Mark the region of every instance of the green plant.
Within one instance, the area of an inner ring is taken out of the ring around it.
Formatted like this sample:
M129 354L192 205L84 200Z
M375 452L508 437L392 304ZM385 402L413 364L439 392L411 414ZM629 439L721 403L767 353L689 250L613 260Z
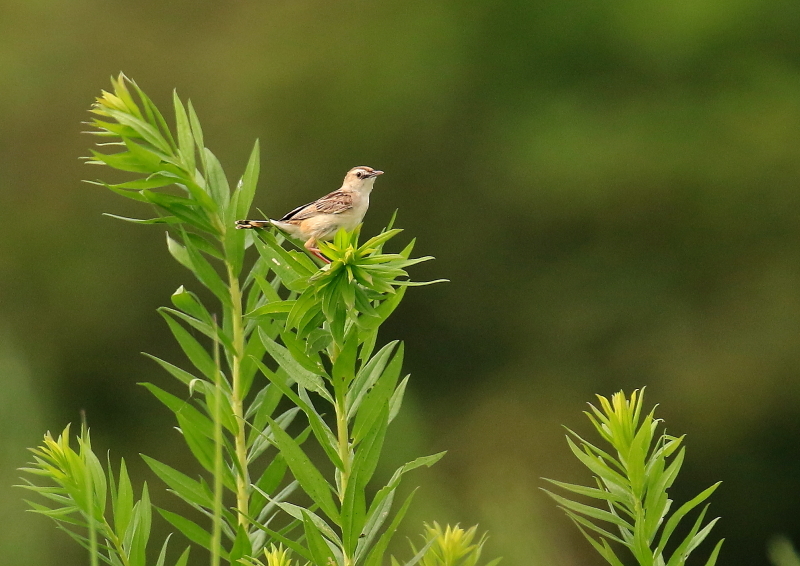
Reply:
M667 555L667 546L681 520L715 491L719 483L713 485L673 511L667 490L673 485L683 463L685 452L680 445L684 438L655 433L661 421L654 418L654 410L643 415L643 392L634 391L629 399L621 392L614 394L610 400L598 395L600 409L590 404L591 411L585 412L602 439L611 446L613 452L608 452L588 442L569 429L567 439L571 451L594 475L596 487L576 485L553 480L548 481L570 492L600 503L594 505L578 502L545 490L561 507L595 549L613 566L622 566L622 562L612 549L609 541L617 542L628 549L641 566L683 566L693 550L704 541L718 519L703 524L708 505L702 509L685 538ZM714 566L724 538L713 549L705 566ZM605 522L611 527L599 526ZM609 530L616 528L618 535Z
M425 532L423 536L424 543L422 549L418 551L412 542L411 547L414 555L420 556L420 566L476 566L480 559L487 536L485 532L478 541L473 543L477 529L477 525L465 530L456 525L455 527L448 525L443 529L438 523L434 522L433 525L424 524ZM500 562L501 558L496 558L485 566L495 566ZM393 566L400 566L393 556L392 561Z
M290 565L289 550L300 562L324 566L380 566L390 540L411 503L413 492L394 512L396 491L406 472L435 463L444 453L422 457L404 465L376 492L366 489L373 479L388 427L400 409L409 376L402 377L403 345L395 341L377 347L378 328L400 303L408 286L423 284L410 281L405 269L430 257L411 259L413 241L398 253L384 253L384 245L401 231L390 227L359 245L359 232L341 232L321 249L332 261L321 267L302 251L286 248L280 233L235 230L235 220L248 216L260 172L257 142L241 178L232 189L218 160L206 147L195 109L174 96L175 134L146 94L122 74L92 107L94 134L105 140L87 161L135 174L135 179L115 184L95 182L122 196L154 207L158 215L146 219L122 218L135 223L166 225L168 250L215 299L214 307L183 285L171 296L172 305L159 310L192 366L185 368L150 355L187 390L181 398L151 383L142 384L176 416L181 434L203 473L184 473L151 458L144 459L169 490L207 518L204 524L163 508L156 511L192 543L207 550L212 564L259 564L262 555L270 566ZM70 448L69 426L56 441L48 434L26 471L45 483L27 482L26 487L49 501L49 506L31 502L32 510L50 517L91 552L93 563L101 560L114 566L146 566L151 514L147 486L137 502L123 461L116 478L109 464L106 471L90 448L88 430L79 438L79 451ZM302 447L311 437L321 447L334 472L327 476ZM173 564L184 566L188 560L188 547ZM166 564L166 540L155 563ZM289 428L302 414L303 425L298 433ZM256 257L246 258L246 249L255 247ZM308 499L289 500L301 490Z

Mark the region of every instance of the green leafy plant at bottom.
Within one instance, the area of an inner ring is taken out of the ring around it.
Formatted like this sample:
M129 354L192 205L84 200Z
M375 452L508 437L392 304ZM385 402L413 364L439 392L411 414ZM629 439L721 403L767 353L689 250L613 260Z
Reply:
M109 460L107 478L102 465L92 449L88 430L84 427L78 440L78 452L70 446L70 425L55 439L47 432L42 446L31 450L34 456L32 466L21 470L32 475L48 478L55 486L39 486L26 479L22 487L38 494L51 502L50 507L28 500L32 511L49 517L56 521L59 528L91 552L92 563L96 564L98 558L111 565L142 566L147 565L146 552L152 521L152 511L147 484L143 486L141 497L136 501L124 459L120 463L116 480ZM155 566L164 566L169 538L166 538ZM186 566L190 549L186 548L174 564L178 566ZM107 519L106 510L110 494L112 520Z
M240 559L240 563L244 566L292 566L296 563L291 558L291 554L289 550L280 545L276 546L273 543L269 548L264 550L264 556L265 560L263 562L257 558L244 558Z
M622 566L623 562L613 550L609 541L619 543L632 554L640 566L683 566L691 553L706 539L718 518L704 524L708 505L704 505L687 534L667 556L667 547L680 522L692 511L706 501L720 483L714 484L675 510L667 492L673 484L684 461L685 451L681 446L683 438L656 432L661 420L654 418L654 409L648 414L643 413L643 391L633 391L629 399L623 392L615 393L610 400L598 395L600 409L590 404L590 410L585 413L604 442L610 445L610 450L601 449L568 429L567 441L572 452L594 475L595 486L583 486L552 480L546 480L573 494L585 497L593 503L584 503L544 490L556 501L596 550L613 566ZM715 565L724 538L714 546L705 566Z
M465 530L458 525L454 526L447 525L444 529L435 521L432 525L424 524L425 533L423 535L424 544L419 551L412 542L411 545L412 551L421 566L477 566L482 554L483 547L488 537L485 532L478 541L474 542L477 529L477 525ZM502 558L496 558L484 566L496 566ZM399 566L399 562L392 556L392 566Z

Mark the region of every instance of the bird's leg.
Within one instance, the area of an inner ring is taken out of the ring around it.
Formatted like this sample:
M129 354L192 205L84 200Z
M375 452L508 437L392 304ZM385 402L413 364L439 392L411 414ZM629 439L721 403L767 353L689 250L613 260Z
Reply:
M304 247L311 253L315 256L319 258L326 263L331 263L330 260L321 254L319 249L316 246L316 238L312 237L312 238L305 242Z

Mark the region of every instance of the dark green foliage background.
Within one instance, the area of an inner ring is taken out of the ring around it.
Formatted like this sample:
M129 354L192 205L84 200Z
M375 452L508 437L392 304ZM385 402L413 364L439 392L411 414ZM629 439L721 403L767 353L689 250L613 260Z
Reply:
M567 449L559 424L590 431L580 412L592 395L645 385L672 433L687 433L688 459L673 494L685 498L722 479L710 512L724 516L714 533L727 538L721 561L727 564L765 564L765 541L778 531L800 541L800 103L800 3L786 0L461 1L101 2L94 0L4 0L0 10L0 487L16 483L16 470L46 428L56 432L86 408L99 453L110 447L129 461L134 477L151 481L157 504L171 501L135 454L141 451L177 466L189 465L169 416L135 381L151 381L168 387L170 379L138 351L178 361L181 355L155 310L181 282L198 287L166 252L161 228L131 226L99 215L104 211L137 216L137 206L78 180L109 175L78 163L94 140L77 132L95 95L122 69L166 109L172 87L192 99L203 122L206 140L232 177L241 174L254 139L261 138L263 162L257 205L273 216L335 188L348 167L364 164L388 171L378 182L364 234L374 234L399 207L399 224L421 240L416 251L439 258L416 269L414 279L448 277L451 284L412 290L384 331L384 339L404 338L412 386L391 442L386 471L414 456L450 449L444 461L407 482L424 486L405 530L420 533L422 519L479 524L492 532L486 555L505 555L508 566L600 564L590 547L538 489L541 476L583 482L587 479ZM0 488L0 562L19 565L85 564L82 552L41 517L24 516L21 491Z

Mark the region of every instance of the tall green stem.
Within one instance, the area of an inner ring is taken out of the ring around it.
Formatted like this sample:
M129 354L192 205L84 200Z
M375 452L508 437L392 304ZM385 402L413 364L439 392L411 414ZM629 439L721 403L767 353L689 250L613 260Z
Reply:
M244 334L242 300L242 295L239 281L230 263L226 262L232 308L233 357L231 370L232 374L232 395L231 402L237 429L235 440L235 450L239 472L236 479L237 495L237 509L239 513L239 523L244 529L248 527L249 488L250 484L248 469L243 400L241 385L241 365L244 353Z
M222 477L223 471L223 442L222 419L222 375L220 362L218 333L219 329L214 318L214 325L215 338L214 343L214 359L216 371L215 376L215 399L213 415L214 419L214 482L213 519L211 553L211 566L220 566L220 553L222 522L222 509L223 487Z
M335 411L336 410L338 442L338 448L339 456L343 464L341 476L339 499L343 503L350 478L352 463L350 447L348 423L344 394L336 397ZM343 566L352 566L354 560L348 554L344 548L342 548L343 558Z
M341 489L339 495L340 502L344 500L345 493L351 472L351 463L348 425L344 399L336 399L336 406L335 408L337 420L338 450L339 456L343 464L343 468L341 474Z

